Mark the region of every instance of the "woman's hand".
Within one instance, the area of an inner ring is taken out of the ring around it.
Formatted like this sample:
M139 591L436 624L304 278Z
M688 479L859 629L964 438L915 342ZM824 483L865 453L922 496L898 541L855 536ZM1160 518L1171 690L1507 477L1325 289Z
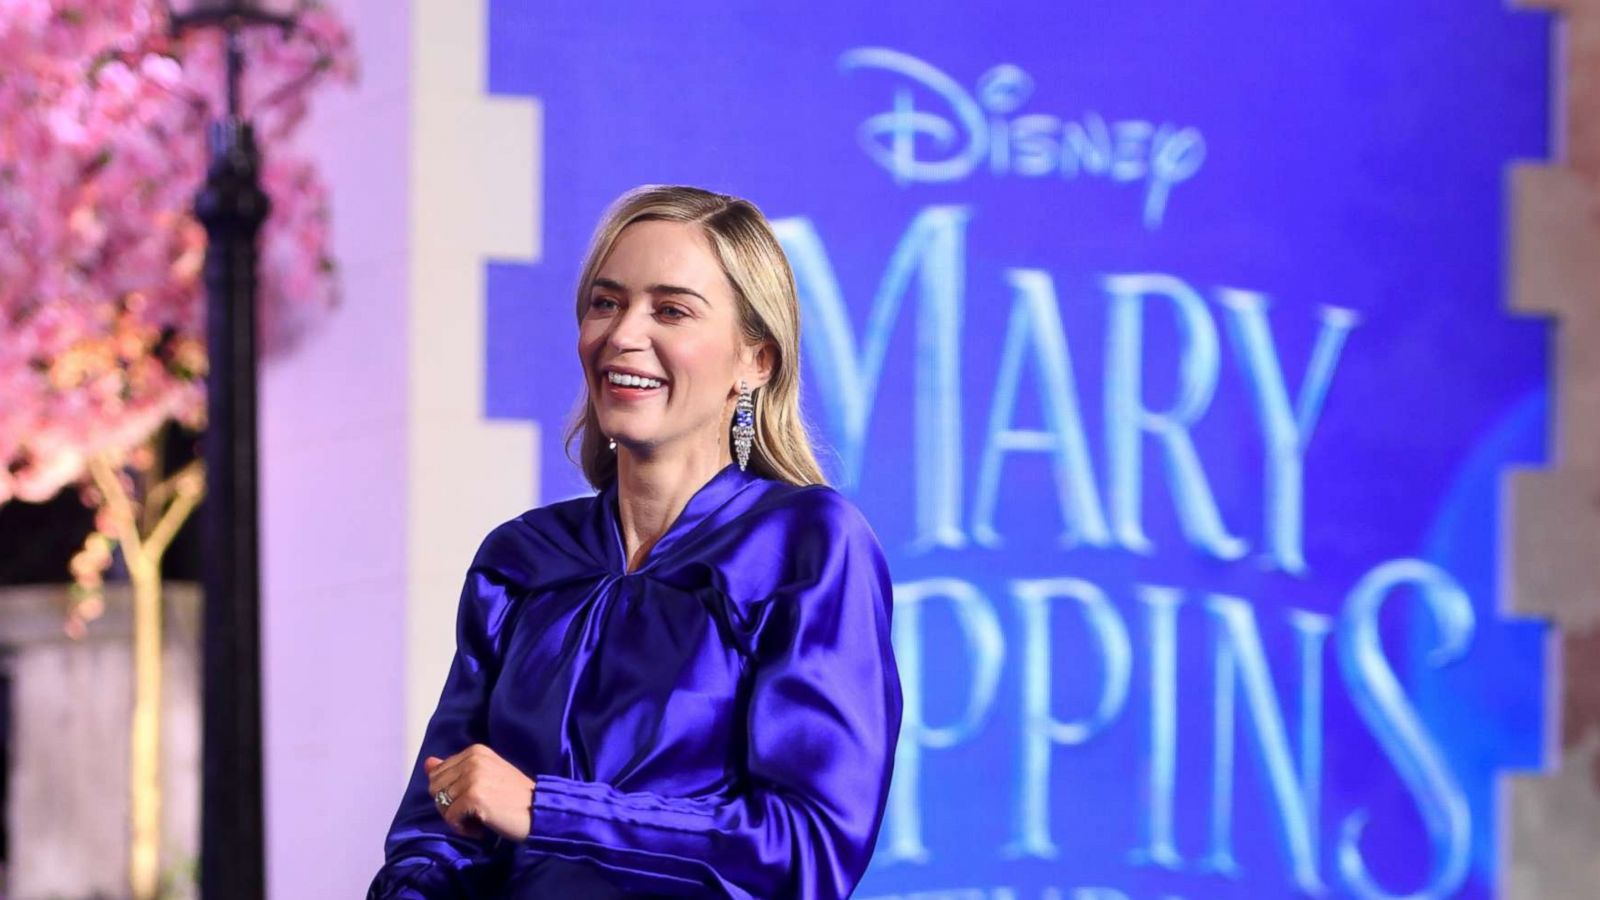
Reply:
M528 837L531 827L531 805L535 782L483 744L475 744L446 759L429 756L423 761L429 780L429 792L434 798L436 807L454 831L468 837L482 837L486 827L511 840L520 842ZM449 805L439 805L440 790L449 796Z

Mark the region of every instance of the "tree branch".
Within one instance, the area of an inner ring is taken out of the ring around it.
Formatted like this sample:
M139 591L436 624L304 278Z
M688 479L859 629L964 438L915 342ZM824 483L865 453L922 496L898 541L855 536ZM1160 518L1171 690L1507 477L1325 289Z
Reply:
M104 454L95 454L88 460L88 469L118 527L117 539L123 544L125 559L131 564L143 554L143 543L139 534L138 519L128 495L117 476L116 470Z
M205 491L205 472L202 460L194 460L162 485L171 484L176 496L172 503L162 512L160 521L145 540L145 549L152 559L159 560L189 515L203 498Z

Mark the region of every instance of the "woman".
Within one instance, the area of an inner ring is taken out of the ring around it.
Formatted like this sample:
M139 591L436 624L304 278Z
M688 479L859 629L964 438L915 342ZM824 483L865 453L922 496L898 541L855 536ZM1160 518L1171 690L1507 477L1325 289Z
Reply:
M799 415L799 311L792 273L767 221L749 202L688 187L644 187L619 198L596 232L579 284L577 310L586 396L567 438L597 495L535 509L491 532L469 569L459 609L456 656L368 898L693 896L830 898L848 895L867 866L883 813L900 719L901 695L890 644L890 581L881 549L859 511L822 481Z

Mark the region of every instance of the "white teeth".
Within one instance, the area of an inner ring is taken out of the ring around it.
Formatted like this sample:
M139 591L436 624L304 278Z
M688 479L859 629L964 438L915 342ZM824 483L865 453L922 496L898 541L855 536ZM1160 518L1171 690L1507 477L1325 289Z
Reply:
M650 378L612 371L607 373L608 380L612 383L624 386L648 388L654 388L662 385L661 381Z

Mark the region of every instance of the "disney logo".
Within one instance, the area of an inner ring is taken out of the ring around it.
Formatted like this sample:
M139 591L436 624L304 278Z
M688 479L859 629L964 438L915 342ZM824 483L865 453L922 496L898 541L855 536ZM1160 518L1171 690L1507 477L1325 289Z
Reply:
M862 47L846 51L838 61L842 70L879 70L899 76L907 82L895 88L890 109L867 118L859 128L859 141L869 156L902 184L961 181L986 164L991 174L1062 178L1097 177L1116 183L1142 182L1144 192L1142 219L1147 229L1161 226L1173 186L1194 177L1205 157L1205 141L1198 129L1140 119L1108 121L1092 110L1072 119L1044 113L1016 114L1034 91L1034 80L1020 67L1002 62L981 75L971 93L944 71L909 54L881 47ZM943 106L939 109L916 107L916 88L921 88Z

